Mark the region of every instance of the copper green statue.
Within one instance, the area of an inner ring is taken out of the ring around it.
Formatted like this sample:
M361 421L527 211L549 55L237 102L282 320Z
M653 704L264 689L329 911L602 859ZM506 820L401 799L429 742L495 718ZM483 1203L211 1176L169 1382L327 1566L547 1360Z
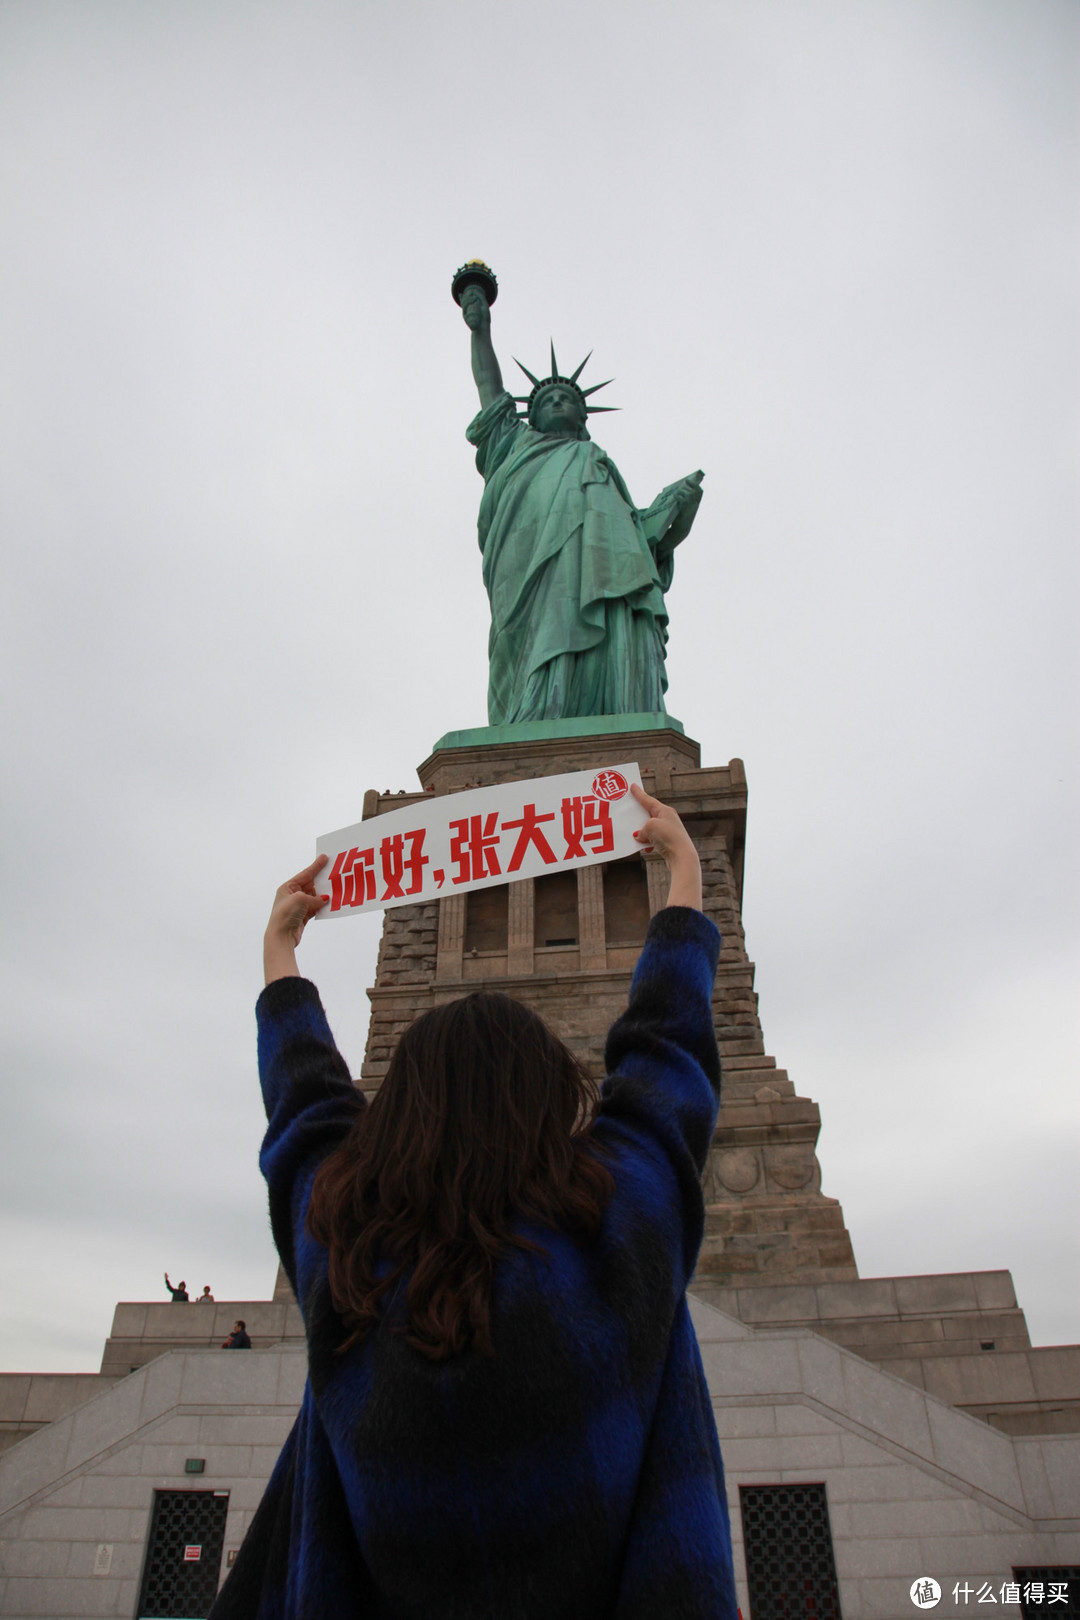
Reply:
M472 368L482 407L466 432L485 483L478 524L484 581L491 603L489 725L665 710L667 615L664 596L672 581L675 548L690 530L702 496L700 470L664 489L648 509L637 509L615 464L589 437L586 416L609 407L589 405L589 396L608 384L578 385L585 361L569 376L560 376L552 344L550 376L539 378L521 366L533 387L527 396L512 397L505 389L491 338L491 306L498 294L494 273L478 260L459 270L451 288L472 333Z

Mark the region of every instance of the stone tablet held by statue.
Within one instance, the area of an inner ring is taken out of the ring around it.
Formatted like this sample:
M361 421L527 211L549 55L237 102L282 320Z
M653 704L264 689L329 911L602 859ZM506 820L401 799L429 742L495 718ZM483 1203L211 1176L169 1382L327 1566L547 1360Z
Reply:
M673 578L675 548L689 532L701 500L701 470L665 488L648 509L637 509L614 462L590 439L587 415L613 408L589 404L590 396L608 384L579 385L588 356L570 376L560 375L552 344L549 376L539 378L516 361L532 385L528 396L507 393L491 339L491 306L499 291L494 273L481 261L471 261L456 273L451 290L472 333L472 368L482 407L466 432L485 483L477 527L490 608L488 719L490 725L602 715L665 712L667 617L664 596Z

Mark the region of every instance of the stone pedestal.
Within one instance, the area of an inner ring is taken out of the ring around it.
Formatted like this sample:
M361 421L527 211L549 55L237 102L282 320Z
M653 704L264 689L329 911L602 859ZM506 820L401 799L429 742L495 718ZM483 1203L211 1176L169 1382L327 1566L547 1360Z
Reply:
M858 1273L839 1203L822 1195L815 1149L821 1122L816 1104L795 1094L794 1085L765 1051L740 916L747 794L742 762L702 768L699 748L677 725L651 716L636 729L613 731L609 716L600 735L583 732L588 722L568 722L563 736L555 723L450 735L418 768L423 793L364 796L365 819L435 794L628 761L639 763L646 788L678 809L702 857L705 909L724 937L713 1003L724 1074L722 1106L705 1179L708 1219L697 1281L710 1286L853 1281ZM666 867L654 857L619 862L387 911L372 998L372 1017L360 1084L370 1093L378 1088L397 1037L419 1012L480 987L497 989L534 1007L564 1041L600 1075L607 1030L623 1008L649 916L666 901Z

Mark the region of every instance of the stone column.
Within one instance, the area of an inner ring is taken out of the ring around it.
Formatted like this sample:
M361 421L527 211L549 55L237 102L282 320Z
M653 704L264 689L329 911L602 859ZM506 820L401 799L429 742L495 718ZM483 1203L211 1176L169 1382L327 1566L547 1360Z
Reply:
M579 958L581 971L606 970L607 966L603 888L603 868L600 864L578 869L577 877L578 892Z
M463 972L463 959L467 896L463 894L453 894L439 900L439 919L436 970L436 981L461 980Z
M670 874L666 863L661 856L644 856L648 889L650 915L654 915L666 906L670 888Z
M534 971L534 884L531 878L510 883L508 897L508 954L507 971L510 976L525 974L530 976Z

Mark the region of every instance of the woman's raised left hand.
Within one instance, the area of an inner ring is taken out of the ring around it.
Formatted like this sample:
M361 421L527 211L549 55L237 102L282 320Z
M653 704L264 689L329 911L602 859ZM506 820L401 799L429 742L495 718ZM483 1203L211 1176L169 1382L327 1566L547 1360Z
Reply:
M285 882L277 890L264 937L264 963L266 983L278 978L300 975L294 954L307 923L328 903L329 896L315 894L314 879L327 863L328 857L322 853L307 867Z

